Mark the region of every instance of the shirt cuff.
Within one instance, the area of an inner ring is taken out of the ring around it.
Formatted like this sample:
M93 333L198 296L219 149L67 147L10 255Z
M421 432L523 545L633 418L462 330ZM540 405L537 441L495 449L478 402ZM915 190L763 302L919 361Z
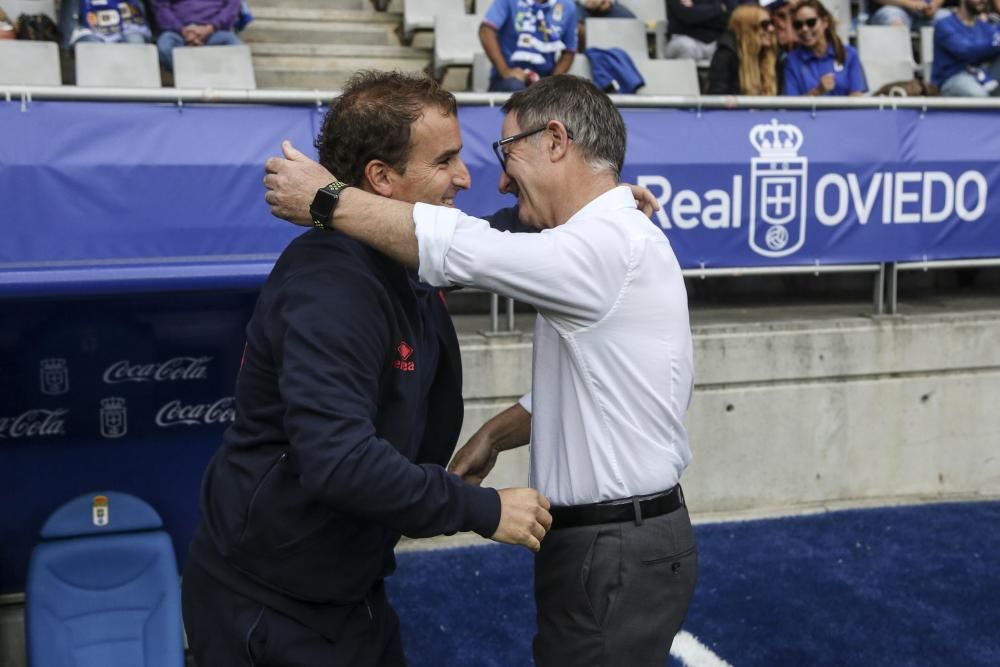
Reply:
M532 411L532 392L529 391L518 400L518 404L523 408L530 414Z
M445 267L445 260L451 245L458 219L462 212L457 209L418 203L414 205L413 213L419 256L418 276L423 282L436 287L447 287L453 285L446 276Z

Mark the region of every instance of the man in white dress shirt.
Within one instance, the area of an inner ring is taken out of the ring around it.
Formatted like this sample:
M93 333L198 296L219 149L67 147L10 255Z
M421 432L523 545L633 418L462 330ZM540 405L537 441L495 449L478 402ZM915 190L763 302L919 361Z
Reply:
M418 270L422 280L436 286L471 285L528 303L539 310L534 332L532 392L486 424L456 455L450 468L476 484L488 474L500 452L531 442L531 485L551 500L553 524L536 557L535 587L539 629L532 648L539 667L584 665L663 666L694 591L697 571L697 549L678 480L691 458L683 419L693 388L692 346L685 289L678 263L664 234L639 211L629 188L618 185L627 138L623 120L610 99L585 80L555 75L509 98L501 138L494 146L502 167L499 189L517 195L521 221L542 229L540 234L507 234L455 209L381 199L354 188L344 189L327 224ZM328 182L331 176L286 144L286 158L267 161L266 198L276 216L309 225L303 198Z

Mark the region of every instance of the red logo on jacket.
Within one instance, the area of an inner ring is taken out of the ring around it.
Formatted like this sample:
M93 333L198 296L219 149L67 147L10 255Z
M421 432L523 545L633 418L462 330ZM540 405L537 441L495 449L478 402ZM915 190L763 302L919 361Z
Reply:
M396 350L399 358L394 361L393 366L397 369L406 372L410 372L415 371L415 363L409 359L413 355L414 349L407 343L404 340L397 345Z

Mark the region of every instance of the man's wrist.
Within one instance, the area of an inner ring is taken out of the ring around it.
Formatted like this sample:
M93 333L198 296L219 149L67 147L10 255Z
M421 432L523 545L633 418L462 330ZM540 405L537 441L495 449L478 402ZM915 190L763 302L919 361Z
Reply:
M315 228L323 229L334 229L333 220L336 209L343 191L348 188L347 184L338 180L334 181L318 189L309 208L309 216Z

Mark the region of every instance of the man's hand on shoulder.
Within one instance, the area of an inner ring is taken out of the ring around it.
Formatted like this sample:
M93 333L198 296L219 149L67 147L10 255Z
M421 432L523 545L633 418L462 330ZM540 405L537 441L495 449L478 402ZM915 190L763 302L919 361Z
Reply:
M270 157L265 164L264 186L267 190L265 200L273 215L298 225L312 226L309 208L318 190L337 179L327 169L292 146L291 141L282 141L283 157Z
M552 518L548 511L550 504L546 497L532 488L509 488L498 490L501 501L501 518L496 532L490 537L493 541L524 546L536 552L540 549L541 541L551 526Z

